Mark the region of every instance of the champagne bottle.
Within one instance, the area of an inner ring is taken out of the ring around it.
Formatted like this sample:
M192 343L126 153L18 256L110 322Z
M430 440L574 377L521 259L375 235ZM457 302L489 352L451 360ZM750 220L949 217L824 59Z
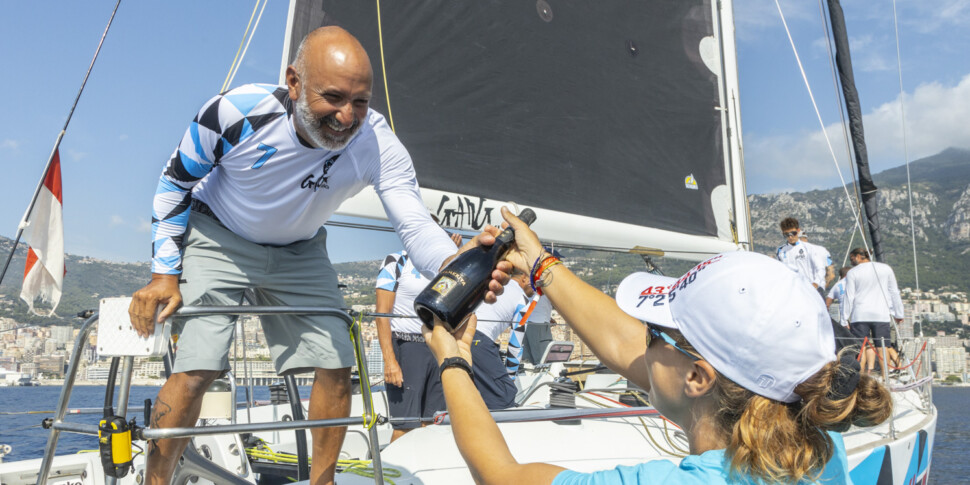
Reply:
M450 331L456 330L484 299L492 273L497 263L502 260L514 240L514 230L509 226L497 238L493 245L473 248L459 255L435 276L430 283L415 299L414 306L417 315L428 328L434 328L434 316L441 320ZM517 217L527 224L533 223L536 217L535 213L530 209L524 209Z

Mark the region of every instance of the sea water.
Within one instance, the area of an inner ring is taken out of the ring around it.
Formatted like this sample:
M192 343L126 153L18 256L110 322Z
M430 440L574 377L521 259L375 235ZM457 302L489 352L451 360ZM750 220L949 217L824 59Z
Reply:
M12 446L12 452L3 458L4 462L41 458L50 432L40 426L43 418L53 418L53 413L39 414L5 414L13 412L36 411L52 411L56 409L61 389L55 386L37 386L33 387L0 387L0 445L6 444ZM105 386L74 386L68 408L103 408L105 396ZM96 436L60 432L56 451L58 455L72 454L82 450L98 449ZM148 386L133 386L130 392L129 407L143 407L145 399L155 399L160 387ZM93 414L67 415L64 421L95 425L102 419L102 412ZM271 397L267 386L254 386L253 390L254 400L267 400ZM128 419L134 417L139 425L144 425L144 414L140 410L128 413ZM245 388L239 387L237 391L237 401L242 402L246 400ZM310 387L299 387L301 399L309 398Z

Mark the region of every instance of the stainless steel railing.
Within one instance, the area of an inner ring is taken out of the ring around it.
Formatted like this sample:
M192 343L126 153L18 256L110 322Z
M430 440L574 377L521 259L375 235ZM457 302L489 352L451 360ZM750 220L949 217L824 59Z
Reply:
M368 443L372 459L375 483L384 484L380 455L380 444L376 428L365 424L377 422L379 416L372 414L373 406L371 393L363 392L365 410L363 418L346 418L270 423L183 428L144 429L136 436L145 439L158 439L256 431L305 429L320 427L334 427L361 424L368 428ZM97 426L74 423L64 421L82 355L83 346L98 320L96 313L84 322L78 334L55 412L50 424L50 430L36 484L42 485L46 483L56 452L60 432L68 432L97 435ZM345 321L354 337L355 350L366 367L366 362L359 326L355 324L353 317L347 310L337 308L304 306L296 307L252 306L198 306L181 308L176 315L181 317L209 315L285 315L289 314L334 316ZM124 416L128 407L128 399L133 367L133 357L125 357L117 408L120 416Z

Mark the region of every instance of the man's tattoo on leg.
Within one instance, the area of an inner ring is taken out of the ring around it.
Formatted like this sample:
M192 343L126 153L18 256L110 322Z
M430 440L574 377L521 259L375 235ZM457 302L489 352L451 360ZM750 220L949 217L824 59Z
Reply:
M156 398L156 402L153 409L150 421L150 428L158 428L161 419L172 411L172 408L166 403L160 399ZM158 448L156 440L148 440L148 456L152 456L156 454Z
M156 399L156 402L152 413L150 425L153 429L159 427L159 422L161 419L172 411L172 408L166 403L160 399Z

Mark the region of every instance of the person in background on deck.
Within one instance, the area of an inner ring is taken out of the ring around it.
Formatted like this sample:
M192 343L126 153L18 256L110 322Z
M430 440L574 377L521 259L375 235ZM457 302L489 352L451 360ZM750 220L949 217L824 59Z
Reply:
M849 326L847 316L844 311L845 307L845 286L844 284L846 275L851 268L847 266L840 269L839 274L840 278L838 282L830 289L826 298L826 307L830 308L833 303L839 303L839 316L838 321L841 326L848 328Z
M792 217L787 217L780 222L781 231L786 240L785 244L778 247L776 251L776 258L792 270L801 275L816 288L823 300L825 299L824 291L827 265L822 253L813 244L800 241L800 232L798 220Z
M824 284L818 288L822 289L827 288L830 283L835 279L835 268L831 258L830 252L824 247L813 243L812 245L818 253L816 256L825 262L825 273ZM808 243L808 233L804 230L800 230L799 240L804 243Z
M437 365L421 334L422 322L418 318L397 318L376 317L376 326L384 363L384 379L390 417L417 417L432 418L437 411L443 411L445 406ZM413 305L417 295L430 283L430 279L417 270L405 250L386 256L376 280L376 312L415 316ZM425 424L415 423L392 423L392 442L412 430ZM452 233L451 237L457 246L461 245L461 235Z
M536 311L542 311L539 307L539 303L549 299L543 299L532 287L527 277L524 273L513 270L512 282L517 283L524 293L528 300L524 309L518 311L515 316L519 320L512 323L512 331L510 332L504 358L506 371L510 379L515 380L521 365L525 358L528 344L528 329L532 322ZM551 303L548 309L551 313Z
M494 304L483 303L476 309L477 325L470 351L474 357L474 384L478 389L488 409L505 409L515 406L516 388L508 367L509 361L503 363L498 338L502 332L523 320L529 308L531 300L524 289L530 287L527 273L513 268L511 275L511 280L506 286L504 291ZM510 363L517 368L518 362Z
M513 331L510 337L506 353L506 362L507 370L514 380L521 364L528 363L535 365L540 364L546 349L553 340L550 327L555 323L551 315L552 306L547 297L538 295L532 292L531 288L523 288L531 299L528 309L523 317L526 321L513 325Z
M195 117L163 171L154 197L152 281L134 294L129 312L134 329L147 336L184 302L193 305L239 305L246 290L252 290L257 305L344 307L336 274L328 258L324 224L342 202L370 184L375 189L390 220L417 268L434 273L455 253L455 245L431 219L422 201L410 156L380 114L369 108L372 80L370 60L357 39L339 27L325 27L312 31L301 43L294 64L286 68L286 86L249 83L210 99ZM308 410L310 419L348 417L350 410L350 367L356 362L346 323L340 318L325 316L263 316L261 320L279 374L316 371ZM154 428L194 426L206 388L227 369L235 318L226 315L175 319L172 333L180 335L172 374L156 397L149 425ZM311 431L313 439L311 484L331 484L346 428L316 428ZM158 440L148 444L146 483L167 485L189 438ZM497 270L486 299L493 300L509 277ZM493 235L484 233L465 246L493 243ZM164 306L156 320L156 308Z
M860 341L868 337L868 343L863 356L863 368L865 372L872 372L876 361L882 359L881 352L877 357L876 350L886 345L886 352L889 359L895 366L899 367L898 354L894 348L890 346L891 332L891 318L900 323L904 318L904 309L894 272L888 264L870 261L867 248L854 248L850 253L850 260L854 266L845 276L845 314L848 318L850 330Z
M701 263L678 280L640 272L626 278L618 288L616 301L581 280L562 265L552 265L534 232L507 210L502 214L515 230L516 246L507 257L521 272L539 267L530 277L536 280L553 305L606 366L648 391L649 402L687 434L690 455L677 464L664 459L592 473L580 473L546 463L518 463L473 385L467 360L471 358L472 326L449 333L440 322L421 331L441 367L441 377L455 441L477 484L612 484L695 483L709 485L744 483L851 483L842 435L850 425L869 426L883 423L893 412L890 392L874 378L861 374L855 356L847 351L837 356L829 317L822 301L802 279L771 258L751 252L724 253Z

